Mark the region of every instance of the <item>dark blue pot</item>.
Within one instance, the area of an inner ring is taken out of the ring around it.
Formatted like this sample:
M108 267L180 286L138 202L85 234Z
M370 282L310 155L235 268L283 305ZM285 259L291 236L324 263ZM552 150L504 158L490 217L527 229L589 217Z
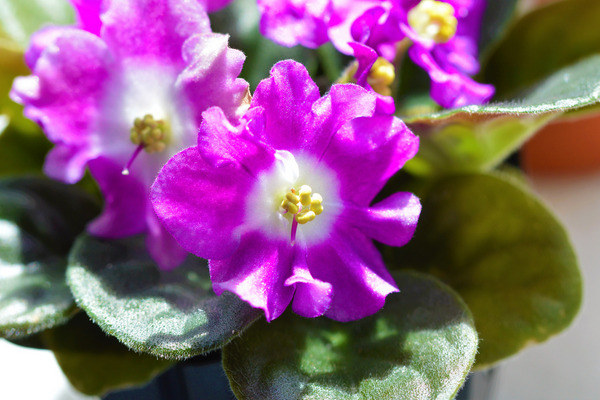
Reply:
M196 357L179 363L155 378L143 387L122 390L110 393L101 399L105 400L236 400L230 389L228 380L222 368L220 350L204 356Z

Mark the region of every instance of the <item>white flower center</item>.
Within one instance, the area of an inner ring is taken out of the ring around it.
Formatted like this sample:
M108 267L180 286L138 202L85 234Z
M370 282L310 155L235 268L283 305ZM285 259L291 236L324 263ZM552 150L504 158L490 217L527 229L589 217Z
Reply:
M195 143L196 135L196 128L184 95L176 87L177 71L170 67L151 63L146 60L131 59L125 61L118 73L113 75L107 85L102 108L102 116L97 126L99 144L102 154L110 155L112 159L126 166L137 148L142 143L145 151L136 157L132 169L148 183L152 182L161 166L178 151ZM132 131L139 131L140 143L136 145ZM145 128L155 126L159 130L153 129L145 133ZM159 140L153 140L156 135L160 136Z
M276 151L276 161L272 168L259 175L256 183L250 191L246 201L245 228L249 230L259 230L270 238L288 240L293 244L297 240L301 240L306 243L316 243L327 237L341 209L341 203L339 193L339 185L334 173L329 168L318 163L314 159L300 155L296 158L289 151Z

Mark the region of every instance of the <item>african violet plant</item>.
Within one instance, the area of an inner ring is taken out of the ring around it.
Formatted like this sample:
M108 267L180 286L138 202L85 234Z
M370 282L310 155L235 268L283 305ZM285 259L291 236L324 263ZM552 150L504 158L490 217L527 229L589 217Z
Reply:
M0 140L0 332L8 341L52 350L68 379L83 393L98 394L147 381L178 361L219 349L232 390L239 399L429 398L452 400L470 371L488 368L533 343L542 342L571 324L581 301L581 279L573 250L561 225L528 188L519 170L504 161L541 127L566 114L594 112L600 99L600 37L591 24L570 25L560 36L571 46L561 49L552 38L564 18L599 18L600 7L592 0L569 0L520 15L517 1L451 0L234 0L54 0L51 7L11 0L0 5L2 134Z

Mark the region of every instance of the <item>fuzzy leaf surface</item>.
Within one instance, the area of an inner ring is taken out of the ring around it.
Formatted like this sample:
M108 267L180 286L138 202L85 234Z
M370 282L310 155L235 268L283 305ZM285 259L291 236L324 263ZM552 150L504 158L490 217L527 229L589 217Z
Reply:
M77 188L40 178L0 179L0 337L15 338L31 334L66 322L74 312L75 306L71 293L65 281L66 257L75 238L84 228L87 222L97 214L98 208L96 204L88 195Z
M223 364L234 392L239 400L254 399L321 399L325 400L368 399L452 399L462 384L471 366L477 347L477 337L469 312L460 298L446 286L431 277L411 272L398 272L394 276L401 292L389 295L384 308L374 315L355 322L342 323L325 318L306 319L289 312L271 323L259 322L223 349Z
M388 265L398 268L411 268L436 275L460 294L472 312L481 341L475 367L486 367L514 354L529 345L542 342L568 327L577 313L582 299L582 281L574 251L565 230L555 218L525 187L523 182L513 176L514 170L510 175L466 174L443 178L430 187L422 199L423 209L415 237L404 248L386 248L385 257Z
M87 236L79 239L71 253L67 272L69 285L77 302L103 330L134 350L168 358L186 358L219 348L243 331L261 315L260 311L252 308L233 294L227 292L217 297L212 290L206 261L190 256L186 262L172 271L160 271L147 252L143 236L137 236L119 240L106 241Z

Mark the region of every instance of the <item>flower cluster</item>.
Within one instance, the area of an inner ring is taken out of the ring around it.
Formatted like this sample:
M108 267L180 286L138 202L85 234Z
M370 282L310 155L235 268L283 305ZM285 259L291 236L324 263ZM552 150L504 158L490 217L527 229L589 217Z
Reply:
M409 46L408 53L412 61L428 72L431 80L431 97L441 105L447 108L486 103L494 93L493 86L475 82L469 77L479 71L477 43L486 0L320 0L310 1L284 0L257 0L262 13L261 29L264 34L278 43L289 46L300 44L309 47L315 47L330 41L343 53L356 56L359 62L365 64L364 54L370 50L391 62L397 57L398 50Z
M71 184L79 180L88 168L106 199L103 213L87 226L90 234L111 240L145 232L148 251L163 270L176 267L189 252L208 260L214 292L232 291L254 307L263 309L268 320L279 317L291 302L294 312L307 317L325 316L342 321L358 319L380 310L388 294L398 290L372 241L400 247L412 238L420 211L420 201L410 193L398 193L371 205L384 183L418 152L418 140L393 113L394 104L357 84L335 84L323 98L303 65L287 60L274 65L270 77L259 84L250 101L247 83L238 77L245 59L241 52L228 48L228 36L212 33L206 11L215 10L227 2L136 0L90 1L72 0L78 16L77 26L44 28L33 36L26 58L33 75L16 79L11 97L25 105L25 114L39 123L55 146L44 162L47 175ZM368 50L359 69L359 84L365 87L375 57ZM299 7L317 14L327 9L324 2L309 2ZM316 34L317 25L305 29Z
M68 0L74 13L64 12L64 0L44 0L41 12L24 12L32 2L2 0L0 14L2 83L12 82L0 104L0 337L25 345L47 346L75 388L92 396L159 377L140 394L161 386L173 361L200 356L205 363L219 357L233 396L242 399L420 398L453 399L473 366L486 369L534 342L542 342L571 324L581 304L581 276L574 250L563 227L520 179L507 179L503 162L544 125L576 110L579 115L597 109L600 62L593 39L579 41L582 30L564 29L565 41L578 44L578 61L568 47L556 45L550 22L583 12L592 20L600 11L584 7L587 1L561 2L523 14L518 1L445 0ZM98 375L98 349L116 349ZM72 349L69 339L95 336ZM24 35L32 25L41 27L26 43ZM210 379L211 393L229 387ZM103 368L116 363L135 364L135 368ZM485 106L496 90L502 102ZM143 356L115 347L114 339ZM514 64L527 55L527 66Z

